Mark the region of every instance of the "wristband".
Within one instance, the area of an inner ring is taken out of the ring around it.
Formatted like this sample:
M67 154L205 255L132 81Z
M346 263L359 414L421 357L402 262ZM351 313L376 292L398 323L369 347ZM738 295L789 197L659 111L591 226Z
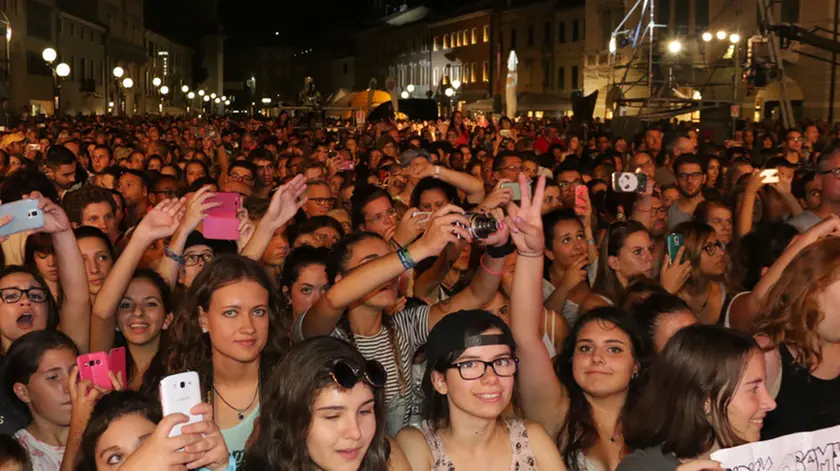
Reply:
M484 257L489 254L484 254L480 259L480 265L482 269L491 275L497 276L501 276L504 275L504 270L497 272L491 271L484 263Z
M397 251L397 254L401 263L407 270L416 267L417 263L411 256L407 248L402 248Z
M487 255L493 258L502 258L514 252L514 245L509 239L507 243L499 247L495 246L487 246L485 251Z
M181 265L185 265L186 264L186 260L184 256L175 253L169 249L168 244L164 249L164 253L167 257Z
M524 253L520 251L516 251L518 255L526 258L544 258L544 254L543 253L533 254Z
M440 173L441 169L439 165L436 165L435 168L435 172L434 177L435 179L439 179L440 177Z
M587 242L588 244L593 246L597 244L596 243L595 239L587 239Z

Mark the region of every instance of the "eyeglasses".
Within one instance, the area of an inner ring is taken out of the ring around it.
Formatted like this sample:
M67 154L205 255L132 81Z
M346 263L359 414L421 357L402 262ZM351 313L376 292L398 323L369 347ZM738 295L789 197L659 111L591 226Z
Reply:
M8 288L0 289L0 297L4 303L9 304L17 303L22 297L24 293L30 301L34 303L43 303L47 301L48 296L46 290L42 288L35 288L23 289L12 287Z
M396 217L396 209L392 208L384 212L380 213L369 219L365 219L365 222L371 222L380 223L384 222L386 218L390 219Z
M500 167L493 170L500 172L506 170L510 171L515 172L520 172L524 169L523 168L522 166L518 166L513 165L505 167Z
M586 184L581 180L576 180L571 182L565 181L561 181L557 182L558 187L562 190L571 186L578 186Z
M329 197L325 198L308 198L308 201L311 201L315 203L320 206L331 206L335 204L336 198L332 197Z
M357 370L343 360L337 360L332 366L329 371L330 376L335 383L344 389L351 389L357 384L359 380L363 380L373 387L378 388L384 387L387 379L387 374L383 366L379 362L371 360L364 363L363 370Z
M228 173L228 178L234 181L249 183L253 182L254 180L253 176L247 175L242 175L234 173L230 173L229 175Z
M694 172L690 173L679 173L677 177L681 180L697 180L701 178L702 178L703 174L702 172Z
M726 247L722 241L717 241L713 243L706 244L703 248L707 255L712 256L716 255L718 249L725 251Z
M208 252L204 252L195 254L189 254L184 256L185 266L196 266L201 260L205 264L209 263L213 260L215 256L214 252Z
M820 176L821 175L833 174L836 179L840 179L840 167L829 170L819 172Z
M461 378L465 380L476 380L482 378L486 373L488 366L492 368L497 377L509 377L514 375L517 371L518 359L513 357L502 357L491 361L475 360L470 360L454 363L448 367L451 369L458 369Z
M663 215L667 213L667 208L663 207L665 206L659 206L661 207L651 208L651 211L654 216L659 215Z

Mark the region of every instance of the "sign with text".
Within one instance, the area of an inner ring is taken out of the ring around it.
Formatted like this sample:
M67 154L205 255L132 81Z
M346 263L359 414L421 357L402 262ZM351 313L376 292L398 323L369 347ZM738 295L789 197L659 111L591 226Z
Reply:
M711 459L718 461L722 464L722 468L733 471L832 471L840 469L840 426L810 432L805 432L788 435L771 440L748 444L715 452L711 454Z

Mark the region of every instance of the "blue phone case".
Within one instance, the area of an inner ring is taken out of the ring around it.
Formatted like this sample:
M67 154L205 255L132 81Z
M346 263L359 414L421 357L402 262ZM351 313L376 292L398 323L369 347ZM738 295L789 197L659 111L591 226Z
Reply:
M23 199L10 203L0 205L0 218L10 215L14 218L8 223L0 228L0 236L7 236L13 234L31 230L39 229L44 226L44 215L41 209L38 208L38 200L32 199Z

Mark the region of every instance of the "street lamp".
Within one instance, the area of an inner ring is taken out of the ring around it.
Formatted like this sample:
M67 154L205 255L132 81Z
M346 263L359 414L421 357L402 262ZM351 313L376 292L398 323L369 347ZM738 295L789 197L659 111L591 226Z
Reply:
M211 99L213 99L217 98L217 94L215 92L210 94Z
M154 77L152 81L153 86L156 87L156 88L161 86L162 82L162 80L158 77Z
M403 91L400 96L404 99L408 99L410 96L409 92L407 91Z
M444 92L446 96L451 98L451 97L455 95L455 91L453 88L449 87L447 88L446 88L445 92Z
M45 48L42 53L42 57L46 62L51 64L53 62L57 59L57 53L55 49L51 48Z
M205 91L202 89L201 89L198 91L198 95L202 97L206 96L205 95Z
M118 66L113 69L113 73L114 77L118 79L122 77L124 74L125 73L123 68L119 66Z
M196 94L194 92L190 92L187 94L187 98L190 100L193 100L195 98Z
M47 48L42 51L42 57L52 72L53 82L54 113L57 117L61 115L60 104L62 80L70 75L71 71L70 67L67 63L53 64L57 59L58 55L56 50L52 48Z
M160 93L163 95L167 95L169 92L170 91L168 86L165 85L160 88Z
M217 97L214 101L216 104L220 104L221 103L221 99Z
M727 35L725 31L721 30L716 33L716 35L717 39L721 40L725 40L727 37Z
M189 87L188 85L184 85L181 87L181 91L186 94L187 93L189 92Z
M210 101L210 97L206 95L205 95L203 99L204 102L208 102Z
M737 44L741 39L740 35L736 33L734 33L729 36L729 41L733 44Z
M223 103L227 106L229 106L231 102L229 101L231 100L227 100Z
M133 79L126 77L122 82L123 87L126 89L130 89L132 88L134 84Z
M415 86L412 84L408 84L410 85L407 85L406 89L408 93L413 93L415 90Z
M676 54L680 52L682 47L681 41L677 40L673 40L668 43L668 49L672 54Z
M617 45L615 36L612 36L609 41L608 48L610 53L615 53L617 49Z
M270 104L272 100L270 99L272 98L262 98L261 102L264 104Z
M457 80L452 81L452 87L456 90L458 90L461 86L461 81L456 79Z
M713 39L713 35L709 32L704 32L702 35L702 37L703 41L708 42L712 40Z

